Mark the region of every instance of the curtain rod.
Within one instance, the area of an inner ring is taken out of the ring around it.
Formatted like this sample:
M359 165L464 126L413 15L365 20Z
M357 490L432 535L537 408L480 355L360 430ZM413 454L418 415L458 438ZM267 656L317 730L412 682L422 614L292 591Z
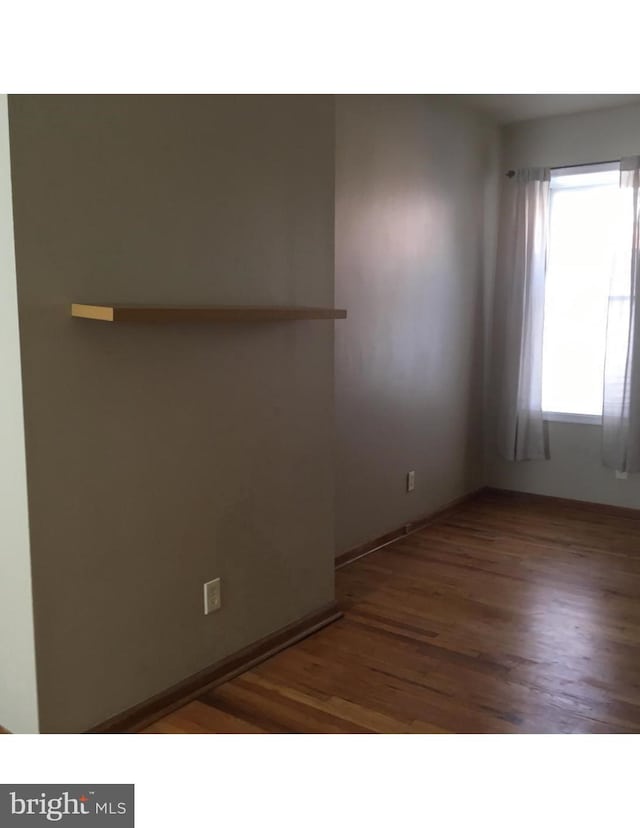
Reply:
M552 170L578 168L576 167L597 166L607 164L620 163L620 159L612 159L614 160L593 162L575 164L563 165L549 168ZM516 174L516 170L510 169L505 174L506 177L511 178Z

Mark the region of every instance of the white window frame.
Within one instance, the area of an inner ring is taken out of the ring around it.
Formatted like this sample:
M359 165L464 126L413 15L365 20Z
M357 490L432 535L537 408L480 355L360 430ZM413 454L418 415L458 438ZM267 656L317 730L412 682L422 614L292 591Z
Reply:
M559 177L578 175L591 174L599 172L604 172L619 171L620 167L620 161L613 161L611 162L587 164L583 165L560 168L553 168L551 176L551 188L553 189L553 179ZM543 419L548 422L554 422L598 426L602 426L602 415L591 415L567 412L543 411ZM561 189L560 186L555 189Z
M543 419L548 422L572 423L577 424L598 426L602 425L602 415L591 415L574 413L543 411Z

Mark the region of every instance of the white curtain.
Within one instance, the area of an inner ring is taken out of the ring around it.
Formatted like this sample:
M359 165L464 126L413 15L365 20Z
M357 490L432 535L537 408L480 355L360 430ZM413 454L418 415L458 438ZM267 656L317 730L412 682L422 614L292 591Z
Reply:
M620 187L620 237L617 244L618 256L615 264L608 304L607 339L605 366L603 416L603 461L606 466L622 472L640 472L640 315L638 305L638 292L640 288L640 156L621 160Z
M547 255L550 183L550 169L540 168L517 171L506 184L501 221L498 261L498 291L503 300L497 310L496 322L500 332L498 360L498 447L501 455L510 460L546 459L547 455L542 410L542 369L545 275Z

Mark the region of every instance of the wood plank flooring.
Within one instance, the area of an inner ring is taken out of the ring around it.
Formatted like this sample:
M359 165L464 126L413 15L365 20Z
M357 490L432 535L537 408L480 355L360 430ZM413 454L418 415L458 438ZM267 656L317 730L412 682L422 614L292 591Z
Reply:
M337 571L337 596L345 613L344 618L230 682L211 691L145 729L149 733L621 733L640 733L640 518L607 514L584 505L487 492L428 527Z

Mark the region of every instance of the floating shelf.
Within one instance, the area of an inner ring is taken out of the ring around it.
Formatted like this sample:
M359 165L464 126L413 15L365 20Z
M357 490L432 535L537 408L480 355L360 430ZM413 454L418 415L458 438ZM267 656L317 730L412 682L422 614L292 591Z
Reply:
M109 322L251 322L287 320L340 319L346 318L347 310L323 307L267 306L216 306L192 307L129 305L91 305L73 303L71 307L71 316L79 318Z

